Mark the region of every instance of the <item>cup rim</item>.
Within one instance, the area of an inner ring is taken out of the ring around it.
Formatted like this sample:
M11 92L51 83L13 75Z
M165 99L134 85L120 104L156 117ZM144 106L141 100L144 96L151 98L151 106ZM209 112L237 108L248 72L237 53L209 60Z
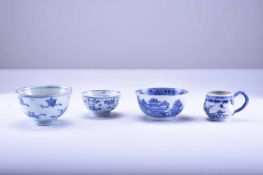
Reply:
M72 88L70 86L56 85L46 85L42 86L27 86L16 89L15 92L19 95L20 95L24 97L55 97L59 96L70 95L72 92ZM24 91L26 89L33 89L36 88L34 89L43 88L51 88L66 89L67 91L63 93L59 93L48 95L50 94L44 95L32 95L27 93L21 92Z
M210 96L231 96L234 94L232 92L223 90L215 90L207 92L207 94L205 95Z
M81 95L84 97L98 98L101 99L109 98L120 97L121 93L120 91L116 90L99 89L100 90L88 90L81 92ZM102 91L113 92L117 94L115 95L111 95L104 97L93 95L89 95L86 93L93 92L104 92Z
M190 92L187 90L179 88L163 87L154 87L152 88L144 88L136 90L135 93L138 95L153 96L168 96L166 97L179 96L186 95ZM178 91L182 91L182 93L172 95L166 94L159 95L155 95L144 93L147 91L152 89L166 89Z

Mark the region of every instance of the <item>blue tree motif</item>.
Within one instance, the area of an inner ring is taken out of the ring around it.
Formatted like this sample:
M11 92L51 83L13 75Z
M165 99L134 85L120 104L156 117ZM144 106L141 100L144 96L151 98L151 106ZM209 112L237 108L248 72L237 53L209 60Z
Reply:
M169 115L176 115L180 113L183 109L183 105L181 101L179 100L177 100L173 105L172 109L169 111Z
M28 107L30 106L24 102L22 97L19 97L19 100L20 104Z
M58 106L62 106L62 104L61 103L57 103L57 99L51 97L48 99L44 101L48 104L46 106L44 105L40 105L41 108L46 108Z
M139 105L142 111L147 114L150 115L150 109L148 105L144 99L140 100L138 97L138 101L140 105Z

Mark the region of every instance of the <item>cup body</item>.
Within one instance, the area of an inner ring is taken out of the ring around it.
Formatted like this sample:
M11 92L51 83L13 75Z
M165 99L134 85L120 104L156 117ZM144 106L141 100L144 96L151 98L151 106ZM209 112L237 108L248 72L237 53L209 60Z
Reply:
M136 91L138 104L143 113L145 113L149 119L156 120L169 120L173 119L180 113L181 113L184 108L186 95L188 91L182 89L172 88L148 88L146 89L140 89Z
M82 93L82 98L86 107L97 116L106 116L110 115L110 112L116 108L119 102L120 94L120 92L119 91L107 90L91 90L83 92Z
M51 125L55 124L58 118L67 110L68 104L72 90L70 87L60 86L40 86L36 87L27 87L21 88L16 91L17 92L19 101L25 114L27 115L35 121L37 125Z
M233 93L225 91L211 91L213 92L209 92L206 96L204 106L204 110L208 116L210 120L217 121L222 121L229 117L233 115L235 111L234 104L234 97Z

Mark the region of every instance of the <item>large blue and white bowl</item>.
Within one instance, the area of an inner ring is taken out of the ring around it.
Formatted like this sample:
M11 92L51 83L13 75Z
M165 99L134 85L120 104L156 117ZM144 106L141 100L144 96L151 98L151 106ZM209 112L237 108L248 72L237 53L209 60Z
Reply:
M51 125L55 124L58 118L66 111L72 90L70 87L62 86L39 86L37 87L24 87L16 90L17 95L18 93L18 98L24 112L27 115L31 118L39 125Z
M90 90L88 91L82 92L82 96L85 106L92 112L97 116L109 116L112 110L114 110L117 106L119 102L120 94L122 94L118 91L112 90Z
M170 120L175 118L175 116L182 112L183 108L184 110L186 94L188 94L188 91L183 89L171 88L148 88L146 89L140 89L136 91L138 103L139 103L140 108L148 117L149 118L153 120Z

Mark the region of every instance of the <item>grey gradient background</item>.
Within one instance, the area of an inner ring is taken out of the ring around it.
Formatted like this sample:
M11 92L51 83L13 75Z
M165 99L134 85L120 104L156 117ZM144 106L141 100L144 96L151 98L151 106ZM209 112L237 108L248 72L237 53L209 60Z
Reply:
M96 0L0 0L0 68L263 68L263 0Z

